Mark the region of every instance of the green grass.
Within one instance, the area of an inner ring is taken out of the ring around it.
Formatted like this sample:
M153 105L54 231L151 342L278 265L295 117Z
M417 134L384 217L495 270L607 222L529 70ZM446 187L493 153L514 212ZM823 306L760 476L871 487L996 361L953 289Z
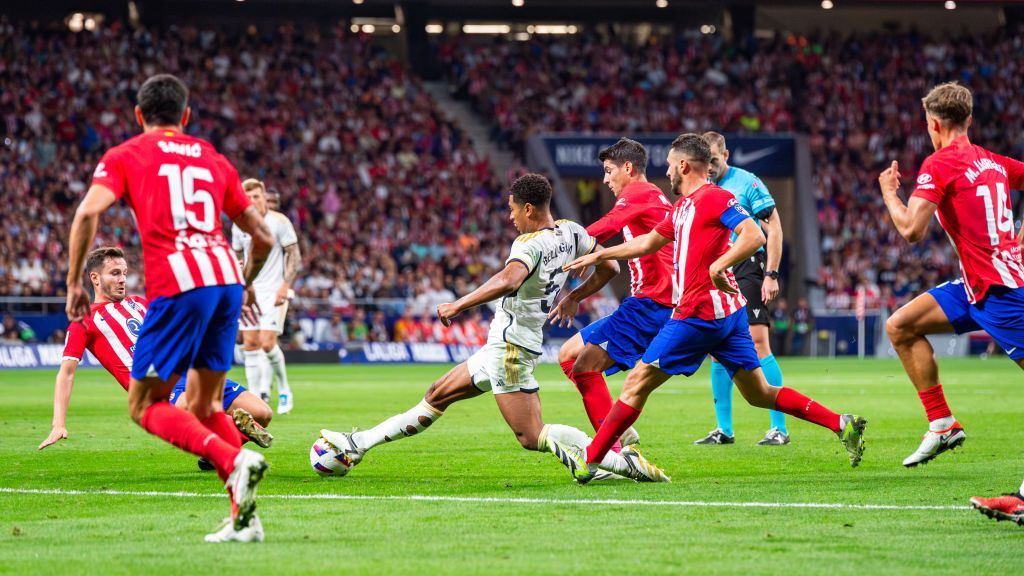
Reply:
M988 520L972 510L892 510L663 506L401 500L263 500L259 507L268 538L263 545L205 545L201 539L226 513L227 499L100 495L0 494L0 574L212 573L239 574L333 573L352 574L434 573L497 574L659 573L832 574L967 574L1004 571L1024 561L1024 528ZM272 467L261 494L390 496L423 495L561 500L594 499L730 502L793 502L962 506L970 495L1013 491L1021 481L1021 373L1008 361L957 360L941 362L947 397L970 435L964 449L916 470L904 470L899 462L916 447L925 424L919 403L897 362L783 360L786 382L836 410L857 412L869 418L865 461L852 470L835 437L823 429L790 419L793 444L778 449L753 446L767 428L767 414L736 401L737 445L699 448L690 442L714 427L707 372L670 381L652 399L638 424L647 455L674 476L672 485L645 485L623 482L577 487L553 456L521 450L487 395L453 407L425 434L375 449L346 479L320 479L308 467L308 450L320 427L367 427L414 404L445 366L292 366L289 371L297 399L294 413L274 420L275 446L266 453ZM220 493L215 475L197 472L195 461L134 426L127 417L125 393L101 371L80 371L69 415L70 439L39 453L35 448L49 431L53 374L45 371L0 372L0 488ZM589 429L577 395L553 365L538 369L546 420ZM622 378L611 379L614 392Z

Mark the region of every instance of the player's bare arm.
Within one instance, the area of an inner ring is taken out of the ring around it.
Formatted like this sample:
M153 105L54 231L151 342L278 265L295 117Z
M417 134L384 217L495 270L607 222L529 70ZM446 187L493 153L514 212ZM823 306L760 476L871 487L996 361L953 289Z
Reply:
M71 227L68 250L69 254L68 272L66 281L67 287L66 313L71 321L80 321L89 312L89 297L82 283L83 266L90 247L94 241L100 215L116 202L116 195L104 186L92 185L76 210Z
M773 208L767 217L762 219L767 238L766 251L766 269L770 271L780 269L783 241L783 231L778 208ZM779 286L778 279L766 275L762 287L762 302L769 303L779 295Z
M653 230L645 235L636 237L629 241L614 247L600 249L577 259L563 267L563 271L579 271L604 261L630 259L655 252L672 241L672 238L666 237Z
M78 362L74 360L63 360L56 378L54 392L54 407L51 431L48 436L37 448L41 450L69 436L66 427L66 416L72 392Z
M900 235L910 243L916 243L924 238L929 224L935 213L937 208L936 204L918 197L911 197L908 203L904 204L897 193L900 186L898 162L893 161L890 167L880 174L879 181L884 201L896 228Z
M300 268L301 260L301 255L298 243L295 243L288 246L284 247L284 260L285 264L284 279L276 295L275 306L279 306L285 302L288 298L288 294Z
M274 242L271 231L256 208L250 205L234 220L234 224L252 237L252 242L249 257L245 262L243 274L246 286L242 315L243 321L250 325L255 325L257 321L253 308L258 308L252 284L268 258Z
M571 327L581 301L597 292L619 273L619 265L615 260L600 262L587 279L564 297L552 310L547 317L552 324L562 326Z
M766 243L764 232L749 218L742 221L734 230L737 236L733 244L723 255L710 265L709 272L713 282L717 289L729 294L739 294L738 290L729 283L726 272L729 268L750 257Z
M441 303L437 308L438 319L446 326L450 326L452 319L462 312L499 298L516 292L529 275L529 271L524 263L517 260L508 263L505 267L473 291L452 303Z

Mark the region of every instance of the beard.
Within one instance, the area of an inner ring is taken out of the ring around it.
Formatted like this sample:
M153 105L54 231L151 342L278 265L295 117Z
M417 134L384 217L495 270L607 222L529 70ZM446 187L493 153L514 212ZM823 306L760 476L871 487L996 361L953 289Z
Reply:
M682 177L677 173L673 173L670 178L670 188L673 194L677 196L682 195L681 191L682 185Z

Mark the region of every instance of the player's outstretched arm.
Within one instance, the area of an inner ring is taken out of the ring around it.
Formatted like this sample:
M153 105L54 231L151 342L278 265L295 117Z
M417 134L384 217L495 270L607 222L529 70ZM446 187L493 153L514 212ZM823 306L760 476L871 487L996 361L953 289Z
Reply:
M95 238L99 218L117 199L115 193L104 186L94 184L89 189L76 211L71 227L68 249L69 253L69 261L67 279L67 294L66 313L71 321L80 321L89 312L89 298L82 284L83 269L86 256Z
M55 383L52 428L50 434L37 448L41 450L69 436L66 427L66 416L72 392L78 362L74 360L64 360L61 364Z
M476 289L453 303L441 303L437 308L438 317L445 326L450 326L452 319L462 312L499 298L516 292L529 275L529 271L524 263L518 260L510 262L501 270Z
M738 235L731 247L709 267L709 272L713 282L718 289L729 294L739 294L738 290L729 283L726 274L728 269L751 256L767 242L761 229L756 225L752 219L746 218L736 226L733 231Z
M900 185L898 163L894 160L890 167L880 174L879 181L884 201L896 228L899 234L912 244L924 239L929 224L935 213L937 208L936 204L920 197L912 196L906 206L897 194Z
M564 297L551 311L548 316L549 321L555 325L571 327L580 303L588 297L594 294L602 288L613 278L618 274L620 269L615 259L598 263L593 273L588 276L586 280Z
M597 250L587 255L578 258L564 267L562 271L582 270L590 266L594 266L601 262L634 258L654 252L671 242L672 238L664 236L653 230L645 235L636 237L629 241L614 247Z

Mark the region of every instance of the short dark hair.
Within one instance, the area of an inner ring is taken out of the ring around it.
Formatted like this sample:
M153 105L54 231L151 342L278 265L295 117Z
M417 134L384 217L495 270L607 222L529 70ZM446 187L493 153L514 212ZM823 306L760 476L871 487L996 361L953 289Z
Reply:
M551 185L547 178L542 175L534 173L528 173L516 179L510 187L510 193L514 201L519 204L531 204L539 208L548 208L553 194Z
M640 142L627 138L622 138L614 144L600 151L598 157L602 163L608 159L618 166L622 166L627 161L633 164L640 174L646 174L646 170L648 161L648 155L646 149Z
M709 145L717 145L720 151L726 151L726 139L722 134L712 131L707 131L701 136L707 141Z
M98 271L103 265L107 259L125 258L123 250L117 247L101 247L91 251L88 255L86 260L85 269L86 274Z
M700 135L693 133L684 133L676 137L671 144L671 149L676 151L686 156L688 160L693 162L707 164L711 162L711 153L708 141Z
M948 82L934 87L922 100L923 106L926 112L938 118L945 124L957 127L965 127L973 112L973 98L970 90L966 87L955 82Z
M141 111L144 121L151 126L175 126L180 124L187 107L189 92L184 83L174 75L168 74L158 74L147 79L140 88L137 94L137 104Z

